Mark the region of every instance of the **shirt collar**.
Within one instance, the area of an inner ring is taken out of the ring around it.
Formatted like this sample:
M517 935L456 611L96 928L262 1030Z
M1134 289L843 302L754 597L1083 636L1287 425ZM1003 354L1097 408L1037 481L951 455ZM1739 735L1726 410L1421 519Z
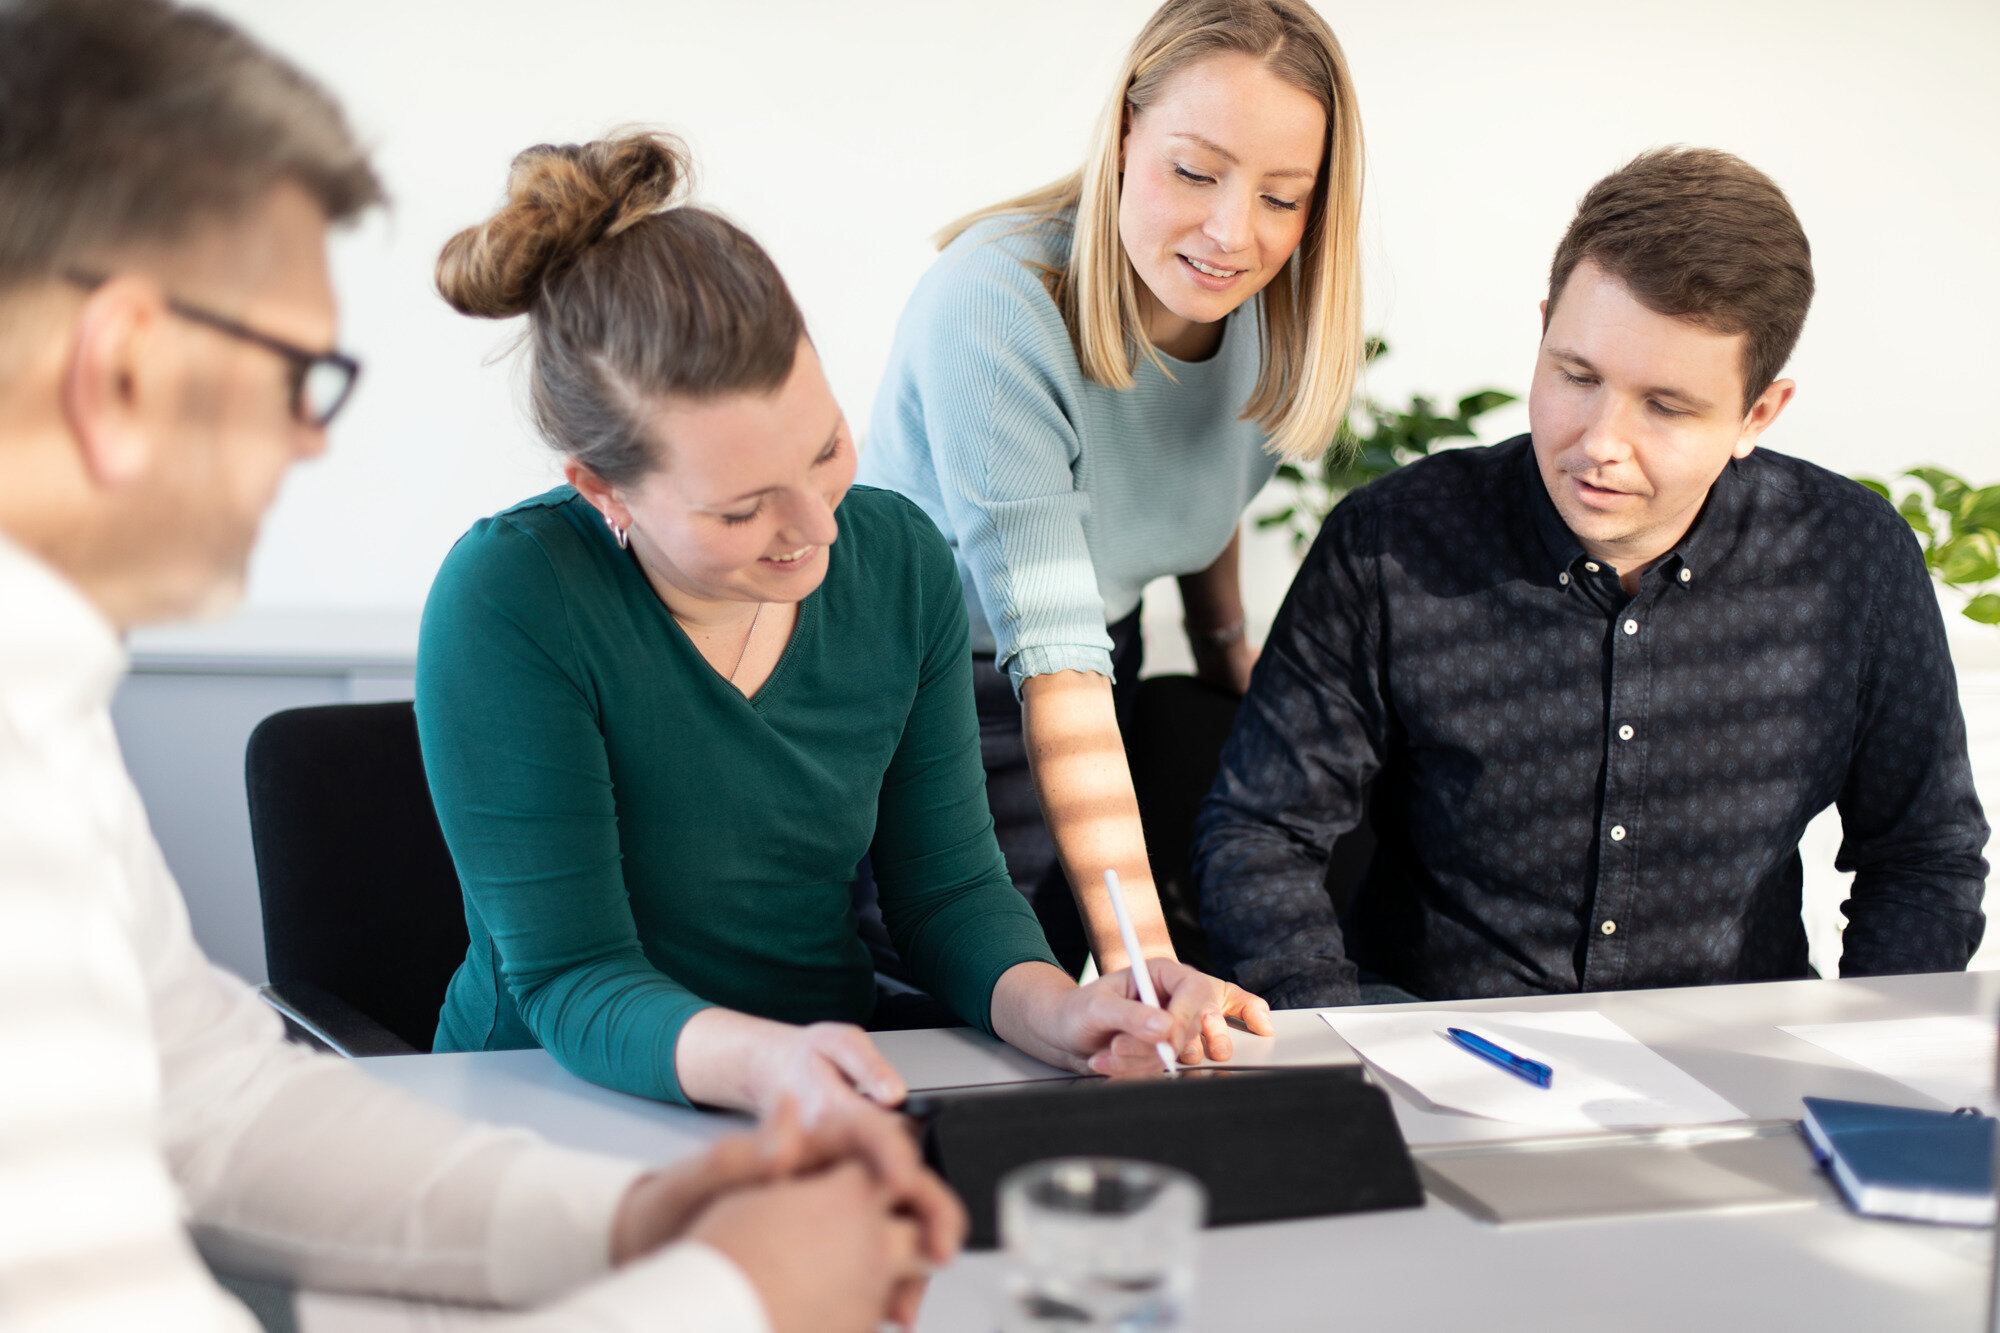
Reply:
M1664 571L1670 584L1686 587L1710 572L1734 542L1746 502L1747 485L1740 474L1741 460L1732 457L1712 486L1688 531L1655 567ZM1525 483L1530 514L1541 547L1547 557L1546 574L1552 582L1566 572L1575 578L1578 562L1585 558L1585 551L1559 515L1547 491L1531 441L1524 453Z
M1543 481L1531 437L1526 437L1528 446L1524 451L1524 484L1527 494L1527 505L1539 544L1548 559L1545 568L1547 582L1554 583L1565 572L1572 575L1585 553L1557 511Z
M1734 544L1743 523L1750 487L1742 475L1742 460L1732 457L1712 485L1696 518L1670 555L1679 559L1685 577L1675 580L1684 583L1709 575Z
M75 586L27 550L0 533L0 606L5 607L6 627L0 635L0 709L22 735L37 735L106 709L129 660L116 628Z

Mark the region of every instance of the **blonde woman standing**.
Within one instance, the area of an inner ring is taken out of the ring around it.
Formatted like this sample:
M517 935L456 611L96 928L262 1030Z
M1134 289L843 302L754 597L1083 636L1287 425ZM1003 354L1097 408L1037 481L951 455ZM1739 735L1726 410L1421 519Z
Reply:
M1044 189L966 217L942 233L943 253L905 308L873 418L862 479L910 495L946 533L966 587L990 802L1016 887L1032 901L1063 967L1080 968L1087 947L1107 972L1127 965L1101 874L1120 871L1147 956L1173 954L1150 872L1119 720L1139 668L1138 608L1144 585L1162 574L1179 576L1199 676L1241 694L1257 653L1245 638L1237 564L1239 519L1281 458L1312 459L1334 439L1361 357L1357 235L1363 144L1352 86L1335 35L1303 0L1170 0L1148 22L1129 53L1083 169Z

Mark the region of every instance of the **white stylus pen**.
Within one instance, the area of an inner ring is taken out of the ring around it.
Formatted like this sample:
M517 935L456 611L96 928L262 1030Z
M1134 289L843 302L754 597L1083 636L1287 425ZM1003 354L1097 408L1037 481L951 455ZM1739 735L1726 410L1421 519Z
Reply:
M1121 937L1141 1001L1152 1009L1161 1010L1161 1006L1138 942L1135 929L1122 893L1122 888L1116 870L1105 869L1104 876ZM1177 1075L1178 1069L1173 1049L1166 1040L1156 1041L1156 1050L1168 1075Z

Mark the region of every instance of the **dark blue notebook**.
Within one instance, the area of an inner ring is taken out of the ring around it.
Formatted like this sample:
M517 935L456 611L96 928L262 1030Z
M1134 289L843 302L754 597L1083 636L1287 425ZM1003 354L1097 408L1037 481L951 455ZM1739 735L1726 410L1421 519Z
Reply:
M1854 1210L1867 1215L1971 1226L1995 1223L1994 1160L1996 1119L1973 1112L1946 1112L1806 1096L1802 1126L1817 1158L1828 1168Z

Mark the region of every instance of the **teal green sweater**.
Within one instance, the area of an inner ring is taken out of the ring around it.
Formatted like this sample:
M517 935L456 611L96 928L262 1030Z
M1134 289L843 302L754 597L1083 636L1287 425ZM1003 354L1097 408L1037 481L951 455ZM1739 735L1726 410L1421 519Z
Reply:
M867 1019L874 995L870 954L858 938L848 887L861 856L871 855L887 928L921 985L988 1031L991 988L1012 965L1052 958L1035 917L1010 883L985 802L963 597L948 547L919 508L891 493L855 486L841 505L825 583L801 604L796 630L768 681L748 700L707 664L591 507L565 486L476 524L447 557L425 605L415 702L429 786L464 890L471 945L447 992L435 1046L440 1052L544 1046L575 1074L624 1091L683 1101L673 1061L679 1031L691 1015L712 1004L790 1022Z

